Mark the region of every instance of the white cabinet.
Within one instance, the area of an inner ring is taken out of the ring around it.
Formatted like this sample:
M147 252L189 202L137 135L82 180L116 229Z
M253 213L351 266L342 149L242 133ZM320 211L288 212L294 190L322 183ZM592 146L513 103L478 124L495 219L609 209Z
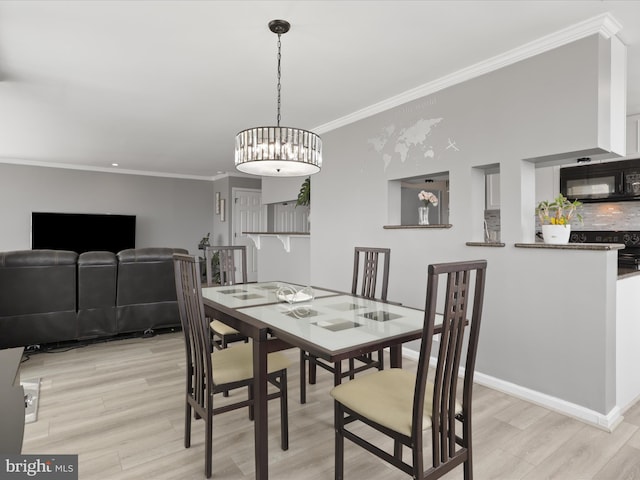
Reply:
M485 192L486 196L485 203L485 210L493 210L500 209L500 173L494 173L492 174L485 174Z
M559 193L559 174L560 166L553 166L549 167L535 168L535 201L536 205L542 201L550 201L557 197Z
M626 156L637 156L640 152L640 114L636 114L627 117L626 124Z

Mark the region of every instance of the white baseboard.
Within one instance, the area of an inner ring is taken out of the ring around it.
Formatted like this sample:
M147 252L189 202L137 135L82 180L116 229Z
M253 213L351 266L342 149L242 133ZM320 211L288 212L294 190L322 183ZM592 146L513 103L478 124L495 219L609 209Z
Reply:
M586 423L597 427L609 432L613 431L623 420L621 409L617 406L615 407L606 415L587 408L537 391L476 371L474 375L474 381L479 384L502 392L557 412L577 419ZM419 357L419 352L403 347L403 357L417 361ZM433 366L435 361L432 357L431 363Z

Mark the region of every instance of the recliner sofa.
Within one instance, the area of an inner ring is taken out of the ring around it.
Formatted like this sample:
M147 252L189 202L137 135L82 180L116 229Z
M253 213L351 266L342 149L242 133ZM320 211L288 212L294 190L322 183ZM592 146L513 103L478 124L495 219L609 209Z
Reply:
M80 255L74 252L53 250L29 250L0 252L0 348L48 344L114 336L122 333L143 332L150 329L180 327L173 273L173 253L188 254L187 250L174 248L140 248L121 251L116 255L110 252L87 252Z

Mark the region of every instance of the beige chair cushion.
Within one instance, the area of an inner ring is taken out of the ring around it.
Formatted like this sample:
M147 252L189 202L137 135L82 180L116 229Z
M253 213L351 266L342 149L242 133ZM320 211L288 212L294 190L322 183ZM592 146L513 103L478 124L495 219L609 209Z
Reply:
M214 333L222 336L227 335L232 335L240 333L231 327L223 323L218 320L214 320L210 323L210 327Z
M249 379L253 377L253 344L248 343L221 350L217 350L212 353L213 375L214 384L219 385ZM291 363L286 356L277 352L268 354L268 365L267 370L269 374L289 367Z
M336 387L330 392L334 399L355 412L381 425L407 436L411 436L413 398L416 379L415 373L396 368L392 368L361 376ZM431 417L433 390L433 384L427 383L425 393L425 400L423 420L423 429L431 428ZM461 413L462 405L456 400L456 413Z

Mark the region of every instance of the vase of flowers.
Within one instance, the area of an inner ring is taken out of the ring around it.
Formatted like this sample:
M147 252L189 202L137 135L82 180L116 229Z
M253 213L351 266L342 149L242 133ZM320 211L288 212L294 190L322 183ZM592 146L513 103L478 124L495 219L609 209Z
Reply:
M418 225L429 225L429 205L438 206L438 199L436 195L431 192L423 191L418 194L419 199L422 203L418 210Z
M582 222L582 217L578 212L578 208L582 206L581 202L576 200L572 202L561 194L552 201L543 201L538 204L536 211L541 224L544 242L548 244L566 244L569 240L571 229L570 220L575 217L578 221Z

